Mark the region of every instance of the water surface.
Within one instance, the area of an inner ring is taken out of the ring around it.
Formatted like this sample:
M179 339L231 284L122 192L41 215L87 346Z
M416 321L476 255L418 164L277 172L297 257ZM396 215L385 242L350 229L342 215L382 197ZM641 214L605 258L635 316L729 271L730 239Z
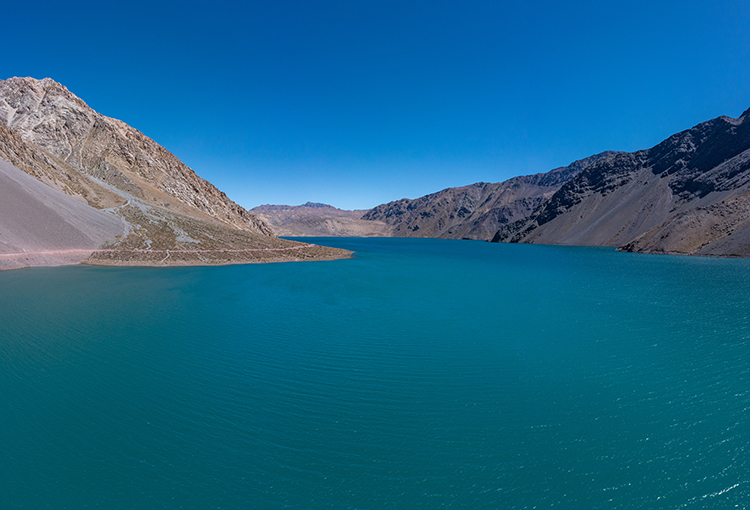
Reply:
M0 507L32 509L131 508L515 508L745 508L750 500L750 261L638 255L599 249L413 239L319 239L320 243L356 250L355 259L329 262L156 269L87 267L37 268L0 273Z

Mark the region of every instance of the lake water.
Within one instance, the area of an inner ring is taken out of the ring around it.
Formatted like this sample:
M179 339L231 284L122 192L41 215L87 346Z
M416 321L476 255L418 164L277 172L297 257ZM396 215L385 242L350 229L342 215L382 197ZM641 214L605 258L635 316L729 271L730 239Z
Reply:
M356 250L355 259L330 262L158 269L81 267L39 268L0 273L0 509L234 509L329 508L612 509L745 508L750 506L750 261L626 254L604 249L413 239L318 239L320 243Z

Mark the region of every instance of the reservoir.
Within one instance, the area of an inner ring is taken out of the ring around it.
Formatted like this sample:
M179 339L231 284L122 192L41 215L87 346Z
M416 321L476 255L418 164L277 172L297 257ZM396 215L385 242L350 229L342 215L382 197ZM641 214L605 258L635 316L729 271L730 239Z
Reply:
M322 262L170 268L57 267L0 272L0 507L10 509L283 509L469 508L474 509L668 509L743 508L750 499L750 260L644 255L615 252L611 249L392 238L322 238L309 241L356 251L354 259Z

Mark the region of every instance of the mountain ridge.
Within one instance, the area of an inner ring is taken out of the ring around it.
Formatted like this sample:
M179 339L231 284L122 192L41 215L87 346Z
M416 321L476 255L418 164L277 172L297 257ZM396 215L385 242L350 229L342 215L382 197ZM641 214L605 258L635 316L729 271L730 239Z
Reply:
M527 218L499 229L492 240L496 242L511 242L616 246L623 250L636 252L728 256L748 256L750 252L750 209L744 207L750 200L750 113L747 109L739 118L720 116L673 135L649 149L623 154L595 163L567 183Z
M77 170L141 198L148 192L145 182L188 206L234 227L269 235L269 229L211 184L200 177L170 152L136 129L119 120L104 116L95 111L61 84L49 78L38 80L31 78L11 78L0 81L0 123L19 135L22 140L33 144Z
M489 240L501 225L514 222L529 215L565 183L594 162L619 153L614 151L606 151L574 162L567 166L559 167L544 173L518 176L496 183L481 182L459 187L449 188L414 199L402 199L377 206L366 213L362 218L366 220L378 220L392 226L394 236L413 237L431 237L461 239L478 239Z
M124 235L108 241L85 262L91 264L126 265L173 265L298 260L322 260L350 256L346 251L309 245L276 238L268 224L234 202L209 182L201 178L169 151L139 131L118 120L99 114L65 87L51 79L11 78L0 81L0 158L44 183L92 207L120 217L130 226ZM26 199L33 200L32 195L25 195Z

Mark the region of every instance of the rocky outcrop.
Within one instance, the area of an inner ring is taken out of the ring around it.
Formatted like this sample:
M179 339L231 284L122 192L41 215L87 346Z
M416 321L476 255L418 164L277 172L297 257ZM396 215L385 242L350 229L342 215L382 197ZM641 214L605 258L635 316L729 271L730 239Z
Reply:
M595 162L619 154L614 152L603 152L546 173L515 177L499 183L477 183L467 186L447 189L416 199L404 199L377 206L365 214L362 218L371 221L380 221L393 227L393 236L416 237L431 237L461 239L490 239L501 226L526 218L539 206L547 200L566 182Z
M564 185L546 202L537 208L529 217L499 229L492 241L605 246L619 246L623 250L638 252L731 256L746 256L750 250L750 115L749 110L737 119L724 116L700 124L690 129L674 135L651 149L630 153L622 153L593 164Z
M253 208L251 212L256 214L270 225L276 235L283 236L329 236L356 237L389 236L392 230L390 226L380 221L369 221L361 219L366 210L342 210L326 204L308 202L299 206L277 205L264 205Z
M95 208L102 208L113 207L125 204L127 200L120 195L110 190L95 180L88 177L64 162L31 143L26 142L16 133L0 122L0 157L51 187Z

